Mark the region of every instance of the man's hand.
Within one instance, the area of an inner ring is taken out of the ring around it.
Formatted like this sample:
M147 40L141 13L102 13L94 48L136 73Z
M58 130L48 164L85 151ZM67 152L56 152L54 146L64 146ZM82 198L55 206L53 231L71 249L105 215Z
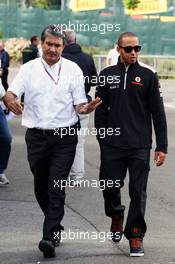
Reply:
M162 166L160 165L164 164L166 157L166 153L159 151L155 151L154 159L156 166Z
M96 109L102 102L102 101L98 96L97 98L93 100L89 103L87 104L83 104L75 106L76 110L79 114L86 114L90 113Z
M9 91L8 90L6 94L3 98L3 100L8 109L12 112L17 115L21 115L22 113L23 108L20 102L16 101L16 95Z

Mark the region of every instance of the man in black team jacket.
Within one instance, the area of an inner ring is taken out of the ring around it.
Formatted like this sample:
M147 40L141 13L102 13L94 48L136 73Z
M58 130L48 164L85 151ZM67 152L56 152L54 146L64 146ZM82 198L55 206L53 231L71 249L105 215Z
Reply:
M107 67L101 71L99 78L99 84L95 95L101 98L103 103L96 109L95 116L95 125L98 132L97 138L100 146L101 154L100 180L104 180L106 184L103 193L105 204L105 212L107 216L112 218L111 229L113 242L119 242L124 234L129 241L130 247L130 256L144 256L143 242L143 238L146 231L146 225L144 217L146 204L146 193L149 170L150 151L152 143L152 120L153 122L156 138L156 146L154 158L156 165L159 166L164 163L167 151L167 126L162 97L158 79L156 72L137 60L140 49L138 37L131 32L125 32L119 37L117 49L120 55L117 65ZM125 228L123 232L124 206L121 202L120 188L123 187L127 169L129 172L129 186L130 204Z

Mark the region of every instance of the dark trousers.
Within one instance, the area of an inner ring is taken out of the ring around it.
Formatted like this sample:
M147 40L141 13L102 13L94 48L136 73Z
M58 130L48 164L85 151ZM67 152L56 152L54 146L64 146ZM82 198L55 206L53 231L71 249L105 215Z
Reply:
M129 188L130 204L125 228L124 233L127 239L131 238L133 228L138 228L139 232L139 236L143 237L146 231L146 225L144 217L145 213L147 193L146 193L149 170L150 170L149 164L150 158L150 149L121 149L101 143L103 144L100 144L101 152L100 180L110 181L114 182L113 187L106 187L103 193L105 204L105 212L108 217L111 217L124 214L124 207L121 203L121 195L120 190L123 186L126 175L127 169L129 172ZM117 185L118 182L120 186Z
M10 133L9 130L8 125L4 112L0 105L0 174L2 174L7 167L8 162L10 154L11 148L11 142L12 138Z
M28 155L28 159L30 166L32 172L34 176L34 186L36 198L45 216L43 227L43 239L49 240L53 240L56 233L63 228L61 225L61 221L64 215L65 188L61 188L61 182L66 181L74 159L77 141L77 135L67 135L61 138L56 134L55 136L53 131L45 132L41 130L35 129L28 129L26 133L26 140Z
M2 84L5 90L7 91L8 87L9 87L7 77L8 79L8 69L3 69L3 74L1 78L2 80Z

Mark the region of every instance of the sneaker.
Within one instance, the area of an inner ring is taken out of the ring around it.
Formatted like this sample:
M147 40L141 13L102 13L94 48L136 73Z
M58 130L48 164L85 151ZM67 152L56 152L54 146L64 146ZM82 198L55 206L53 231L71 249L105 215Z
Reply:
M136 238L131 238L129 239L130 251L130 256L133 257L139 257L144 256L143 240L143 239L139 237L134 237Z
M120 216L118 216L112 217L111 229L110 230L112 234L112 241L116 243L119 243L123 237L123 224L124 216L122 215Z
M5 175L6 174L0 174L0 186L8 185L9 183L9 181Z

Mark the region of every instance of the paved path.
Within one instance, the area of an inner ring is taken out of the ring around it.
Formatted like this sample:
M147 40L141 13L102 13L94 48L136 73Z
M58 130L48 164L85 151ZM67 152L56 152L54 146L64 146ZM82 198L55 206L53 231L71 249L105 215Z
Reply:
M107 239L102 243L104 232L109 232L110 221L104 214L102 194L99 188L91 187L71 188L67 187L67 194L65 210L65 215L63 223L67 232L73 232L79 235L82 232L89 232L89 239L65 239L61 245L56 250L57 255L55 259L51 260L44 260L41 253L37 249L38 242L41 238L42 223L43 217L41 212L35 200L33 189L33 179L26 158L26 149L24 141L24 137L25 129L20 126L20 118L15 118L10 121L10 126L14 136L13 140L12 151L7 174L11 184L6 188L0 188L0 264L29 264L44 263L53 264L57 263L64 264L77 263L92 264L114 263L121 264L142 264L175 264L175 176L174 178L175 166L174 156L175 150L175 110L173 107L173 98L175 98L175 81L161 81L164 92L165 103L170 105L166 108L169 130L169 156L165 165L158 169L153 164L153 160L151 160L151 170L148 187L148 201L147 205L146 218L148 225L148 231L144 243L146 253L144 258L133 259L128 256L129 249L127 240L123 239L119 245L115 245ZM86 142L86 178L91 182L98 179L99 155L99 150L98 145L94 136L88 136ZM123 202L128 209L129 200L128 195L127 179L123 191ZM91 115L90 126L93 127L93 115ZM91 235L96 234L98 239Z

